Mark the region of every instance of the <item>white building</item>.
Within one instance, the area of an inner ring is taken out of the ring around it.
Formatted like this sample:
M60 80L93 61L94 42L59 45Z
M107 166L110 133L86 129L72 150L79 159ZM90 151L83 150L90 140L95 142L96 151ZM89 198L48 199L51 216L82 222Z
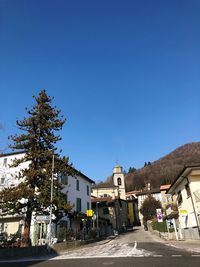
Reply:
M173 182L167 192L168 193L176 196L177 205L179 214L178 221L178 225L180 232L180 237L186 239L200 239L200 165L194 165L192 166L186 166Z
M70 228L77 232L82 229L82 222L81 218L85 216L86 210L91 209L91 187L94 181L89 178L85 175L77 171L76 177L66 176L61 178L61 182L65 185L62 192L67 192L67 197L66 201L70 202L73 207L70 213L70 215L63 217L59 223L58 229L61 227ZM5 187L15 186L21 182L16 177L20 170L28 167L29 163L28 162L22 163L19 167L12 168L8 165L12 164L12 160L23 157L25 153L23 152L19 152L15 153L1 154L0 157L0 190ZM33 214L32 219L30 236L33 244L46 243L48 238L47 234L49 231L49 216L37 216ZM9 234L14 234L18 231L22 231L23 223L23 217L18 215L14 216L1 216L0 221L0 232L6 232ZM53 236L56 236L56 230L55 232L56 226L54 230Z

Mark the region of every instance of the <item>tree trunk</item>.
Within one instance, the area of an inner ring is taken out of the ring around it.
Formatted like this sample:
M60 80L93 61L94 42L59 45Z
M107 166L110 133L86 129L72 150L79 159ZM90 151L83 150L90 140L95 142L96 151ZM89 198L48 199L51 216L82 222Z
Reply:
M32 216L32 212L27 212L26 215L25 220L24 229L22 237L22 240L21 247L30 247L31 245L30 232L31 220Z

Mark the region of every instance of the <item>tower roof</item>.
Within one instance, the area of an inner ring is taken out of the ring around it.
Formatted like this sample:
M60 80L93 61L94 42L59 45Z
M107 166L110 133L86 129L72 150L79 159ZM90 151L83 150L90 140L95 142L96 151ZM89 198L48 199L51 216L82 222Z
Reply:
M116 165L113 169L113 174L120 173L124 172L123 171L123 167L119 165Z

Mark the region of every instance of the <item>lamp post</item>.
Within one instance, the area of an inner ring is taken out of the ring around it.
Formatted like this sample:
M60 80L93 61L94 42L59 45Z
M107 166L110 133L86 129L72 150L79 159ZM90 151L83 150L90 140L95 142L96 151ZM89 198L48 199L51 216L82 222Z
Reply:
M98 206L99 202L96 202L96 217L97 231L97 237L99 237L99 215Z
M52 169L51 184L51 188L50 203L50 212L49 227L49 247L51 247L52 241L52 209L53 193L53 186L54 170L54 155L53 153L52 162Z

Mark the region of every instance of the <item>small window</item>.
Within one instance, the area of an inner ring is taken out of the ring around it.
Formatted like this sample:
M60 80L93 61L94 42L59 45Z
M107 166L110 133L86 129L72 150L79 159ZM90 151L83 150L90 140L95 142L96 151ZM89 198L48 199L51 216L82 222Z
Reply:
M7 158L4 158L3 165L5 167L7 167Z
M89 186L87 184L87 194L89 197L89 193L90 189L89 191Z
M79 191L79 180L76 180L76 190Z
M178 193L177 199L178 205L182 205L181 204L183 200L182 199L182 195L180 190Z
M87 210L91 209L90 208L90 204L91 203L87 202Z
M102 198L112 197L108 194L104 194L102 195L98 196Z
M0 180L0 184L3 185L5 182L5 178L3 176Z
M78 198L76 200L76 211L79 212L81 211L81 200L82 199Z
M187 195L188 198L189 196L190 198L191 194L190 188L188 183L187 185L186 183L185 188Z
M117 181L118 185L122 185L122 183L121 178L118 178Z
M107 208L103 208L103 214L105 215L109 214L109 209Z
M61 178L61 182L63 185L67 185L68 183L68 176L66 175L62 175Z

